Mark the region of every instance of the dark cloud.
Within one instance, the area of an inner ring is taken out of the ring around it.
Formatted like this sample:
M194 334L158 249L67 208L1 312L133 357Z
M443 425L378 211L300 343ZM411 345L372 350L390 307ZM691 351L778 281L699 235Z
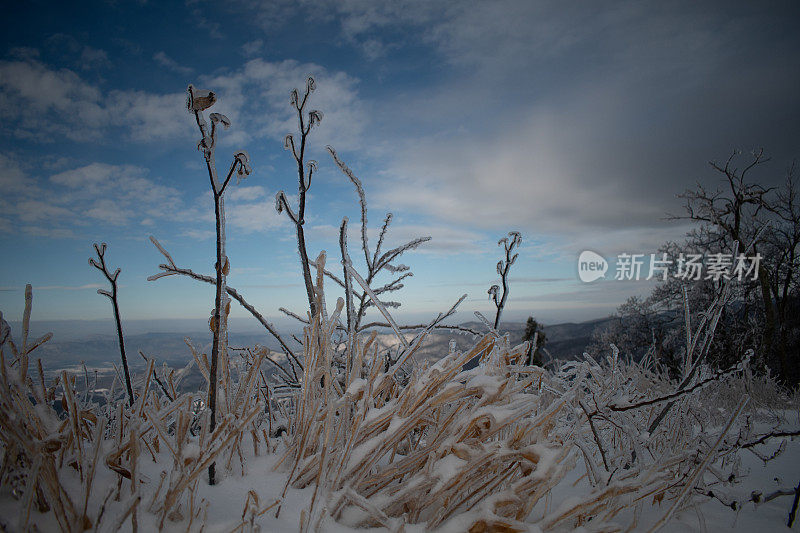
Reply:
M596 4L569 6L516 1L464 5L432 20L407 22L428 28L429 41L452 67L452 74L415 93L404 93L384 107L385 123L400 122L395 131L406 131L412 122L425 134L393 144L387 180L380 196L381 201L483 228L519 227L524 233L539 232L560 235L571 241L591 237L615 241L614 233L642 242L645 232L660 240L679 235L683 228L668 229L664 214L681 210L675 195L699 181L714 188L718 177L705 164L711 159L725 159L733 149L765 148L776 162L756 178L767 183L777 183L800 145L800 69L795 68L800 42L792 23L798 10L794 3L773 3L764 8L744 3ZM638 236L629 235L632 228L642 229Z

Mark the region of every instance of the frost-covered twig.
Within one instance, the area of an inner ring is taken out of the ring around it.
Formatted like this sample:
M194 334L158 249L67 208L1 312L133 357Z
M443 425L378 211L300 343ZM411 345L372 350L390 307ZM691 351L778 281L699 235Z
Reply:
M430 329L439 330L448 330L466 333L476 336L480 336L484 334L467 326L443 324L438 323ZM385 322L375 321L362 325L360 331L377 327L390 327L390 325ZM413 330L424 329L430 327L430 324L423 324L402 325L398 326L400 330Z
M133 406L134 400L129 369L125 349L118 303L117 288L117 280L121 271L118 267L112 274L109 270L106 264L104 255L107 247L107 243L93 244L98 259L89 258L89 264L100 271L111 285L111 291L99 288L96 292L109 298L112 304L115 322L118 338L118 343L130 407Z
M249 175L251 171L248 154L244 151L235 152L230 168L221 184L219 181L215 159L215 149L217 137L217 125L222 124L224 128L230 127L230 120L223 115L216 113L209 114L212 124L210 133L202 112L216 103L216 96L214 92L197 90L190 84L188 88L187 108L194 116L201 134L201 139L198 144L198 149L203 152L213 195L215 214L216 246L215 279L215 295L213 315L211 323L213 338L208 399L210 415L209 428L213 432L216 426L217 374L220 352L225 357L223 344L227 335L226 326L229 303L225 286L225 278L229 272L230 266L225 250L225 233L224 194L235 170L239 178ZM209 466L209 483L213 485L215 481L215 462Z
M763 444L770 439L776 438L780 438L793 437L800 436L800 430L795 430L791 431L774 431L767 434L762 435L758 438L752 441L747 442L739 445L740 448L752 448L757 446Z
M497 330L502 312L505 306L508 296L509 289L508 282L508 274L511 266L517 259L519 253L513 253L515 248L519 246L522 241L520 232L515 231L510 231L507 236L498 241L498 245L504 245L505 256L504 260L499 260L496 266L498 275L501 277L502 291L502 295L498 298L498 292L501 286L493 285L487 291L496 306L496 314L494 322L494 330Z
M284 147L291 151L297 165L299 197L298 208L296 213L291 210L284 192L280 190L276 196L276 208L279 213L285 211L287 215L295 226L302 273L307 294L310 312L313 316L316 312L314 288L310 272L309 261L304 232L306 197L307 192L311 184L313 174L317 167L316 161L312 160L306 161L306 153L308 137L313 127L319 124L322 118L322 113L314 109L306 114L305 107L310 95L315 89L315 81L313 77L308 77L306 84L305 91L301 99L298 89L293 89L291 93L291 105L295 110L298 118L300 139L299 147L295 145L294 136L288 133L285 138Z
M403 345L408 349L409 345L404 335L401 334L397 324L388 312L386 308L370 288L369 285L349 263L346 267L348 274L352 276L359 284L365 292L370 298L372 303L381 313L394 331L396 335Z
M800 499L800 484L799 482L797 488L796 486L793 502L789 514L787 523L787 527L791 528L793 524Z
M413 275L407 265L397 265L392 263L407 251L412 250L431 239L430 237L420 237L380 254L389 226L393 218L392 214L388 213L380 230L377 244L374 252L370 253L367 235L367 205L366 196L362 183L354 173L340 158L337 153L331 146L326 146L328 151L339 169L345 174L355 187L358 198L361 214L361 246L365 261L366 271L364 278L365 283L374 296L403 289L403 280ZM375 322L362 326L361 322L370 306L377 305L397 307L400 303L385 301L373 300L367 290L363 290L360 294L353 294L358 301L358 309L354 312L353 329L358 332L371 327L382 326L391 327L390 322L383 323ZM380 287L373 287L374 280L383 270L393 274L400 274L396 278ZM326 272L329 277L344 287L345 283L333 275ZM407 329L419 329L416 327L408 327Z
M698 480L710 463L715 457L715 452L720 445L735 421L749 400L749 397L743 397L736 409L731 416L727 424L717 439L715 443L707 453L703 460L690 477L685 484L681 492L668 511L649 531L653 533L661 529L670 520L672 516L682 503L689 491L693 489Z
M689 387L679 388L673 392L658 397L640 401L634 403L618 404L611 403L605 407L611 411L622 412L637 409L669 401L673 401L680 397L691 393L723 378L744 370L743 363L741 363L724 370L720 370L716 371L710 376L701 380Z
M291 366L297 366L302 373L303 366L293 351L287 344L276 330L275 326L271 323L249 303L244 298L235 288L231 287L226 284L225 289L228 295L234 299L254 317L278 342L282 350L290 361ZM215 279L210 276L196 273L190 269L178 267L169 253L152 235L150 240L168 261L168 263L158 265L162 272L149 276L147 281L152 281L172 275L181 275L189 277L196 280L211 284L215 284ZM292 368L294 382L297 383L297 372ZM268 361L275 363L270 357Z
M167 389L164 383L160 378L154 368L153 377L154 379L161 389L164 394L170 402L174 400L173 396ZM139 354L146 363L149 363L150 359L139 349Z
M610 472L609 466L601 439L601 438L595 426L593 419L592 419L594 415L589 412L582 402L578 402L578 404L586 415L589 424L594 438L602 459L606 472Z
M22 343L21 347L17 347L11 334L11 327L5 320L0 310L0 349L7 344L11 349L14 359L13 364L17 363L19 359L24 357L31 352L52 338L53 334L49 332L30 343L28 342L33 296L32 286L26 283L25 292L25 307L23 312L22 331Z

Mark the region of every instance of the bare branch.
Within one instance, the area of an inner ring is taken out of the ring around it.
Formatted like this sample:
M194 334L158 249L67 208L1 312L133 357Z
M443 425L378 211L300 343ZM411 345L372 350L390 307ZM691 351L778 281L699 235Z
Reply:
M339 158L336 152L331 146L325 147L331 155L339 169L348 177L355 187L359 198L359 202L361 210L361 229L362 247L364 254L367 267L370 271L379 269L375 267L374 261L371 262L368 246L367 227L367 211L366 196L361 181L357 178L349 167L343 162Z
M503 245L505 253L505 259L498 262L496 268L502 284L502 295L498 297L500 287L497 285L492 285L488 291L490 298L494 303L496 307L496 314L494 322L494 330L497 330L502 312L505 306L509 292L508 279L508 273L511 266L517 259L518 254L512 255L513 251L520 245L522 241L520 232L515 231L510 231L507 236L498 241L498 246Z
M292 221L296 225L300 225L297 217L291 209L289 205L284 192L280 190L276 195L276 209L278 213L280 213L285 210L287 214Z
M128 396L129 404L132 407L134 403L134 399L129 369L126 355L117 295L117 280L120 273L120 268L116 269L113 274L109 272L108 266L105 261L105 254L107 247L106 243L99 244L95 243L93 245L98 259L90 258L88 262L92 266L102 272L105 277L111 286L111 292L103 289L98 289L98 293L108 297L112 303L112 306L118 338L118 344L121 358ZM29 319L29 311L26 312L26 320ZM24 339L23 344L25 344L27 339Z
M431 240L431 237L423 237L412 240L405 244L388 251L378 260L377 264L373 265L373 270L377 272L382 269L387 267L387 265L405 252L416 248L422 244Z
M246 301L240 293L234 288L226 285L226 293L235 300L265 327L265 328L279 343L283 352L302 370L302 365L297 357L284 341L273 325L250 304ZM215 283L214 277L196 273L190 269L181 268L174 265L174 263L169 265L163 264L158 267L165 271L148 277L147 280L152 281L170 275L183 275L199 281L211 284ZM154 244L158 242L153 238L150 239L154 241Z
M358 273L351 265L346 265L347 271L361 286L368 295L375 306L381 313L387 321L404 347L408 348L409 345L404 336L400 333L400 329L394 320L363 278Z

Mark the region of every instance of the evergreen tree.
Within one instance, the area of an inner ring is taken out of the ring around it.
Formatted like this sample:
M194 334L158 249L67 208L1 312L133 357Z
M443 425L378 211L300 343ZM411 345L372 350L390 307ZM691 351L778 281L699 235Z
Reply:
M542 350L546 342L546 336L541 325L532 316L527 319L525 332L522 340L530 342L525 364L530 365L543 366ZM536 337L536 342L534 347L534 337Z

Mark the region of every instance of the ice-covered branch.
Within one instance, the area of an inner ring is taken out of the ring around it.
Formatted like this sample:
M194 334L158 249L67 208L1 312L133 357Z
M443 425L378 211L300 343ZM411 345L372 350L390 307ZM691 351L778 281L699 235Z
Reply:
M101 272L111 285L111 291L100 289L97 290L98 294L106 296L111 300L118 338L118 343L124 374L130 407L134 405L134 400L129 369L125 349L118 303L117 290L117 280L121 271L118 267L113 273L110 272L105 260L105 254L107 247L106 243L97 244L93 244L98 259L89 258L88 263Z
M494 329L497 330L502 312L506 304L509 290L508 281L508 275L511 265L515 262L518 257L517 253L512 254L522 241L521 234L516 231L510 231L507 236L498 241L498 246L503 245L505 253L505 258L497 263L496 270L501 279L502 287L502 294L499 295L500 286L496 285L492 285L487 292L495 305L496 309L496 314L494 322Z
M367 227L367 211L366 196L361 181L357 178L349 167L339 158L337 152L330 146L326 147L339 169L348 177L355 187L358 196L361 213L361 234L362 248L365 258L366 265L370 271L376 267L374 261L371 262L368 246Z
M290 360L292 365L297 365L302 372L303 367L298 358L278 333L273 324L266 320L264 316L251 305L244 298L235 288L231 287L226 284L226 293L235 300L253 316L278 342L281 347L281 349ZM190 269L178 267L166 249L151 235L150 240L168 260L170 264L162 264L158 266L162 271L147 278L148 281L154 281L162 277L173 275L182 275L205 283L214 284L216 280L211 276L196 273Z
M311 93L315 90L315 80L310 76L306 82L305 92L301 100L299 92L296 88L290 92L290 102L297 114L300 137L299 148L295 143L293 134L287 134L284 143L285 148L291 150L297 166L299 199L296 214L290 207L282 190L276 196L276 210L280 213L284 211L295 226L301 271L303 276L309 307L312 317L316 312L315 291L310 271L310 264L305 239L304 226L305 218L306 196L311 184L313 174L316 169L316 162L312 160L305 161L308 137L313 127L321 122L322 113L314 110L305 115L305 106Z

